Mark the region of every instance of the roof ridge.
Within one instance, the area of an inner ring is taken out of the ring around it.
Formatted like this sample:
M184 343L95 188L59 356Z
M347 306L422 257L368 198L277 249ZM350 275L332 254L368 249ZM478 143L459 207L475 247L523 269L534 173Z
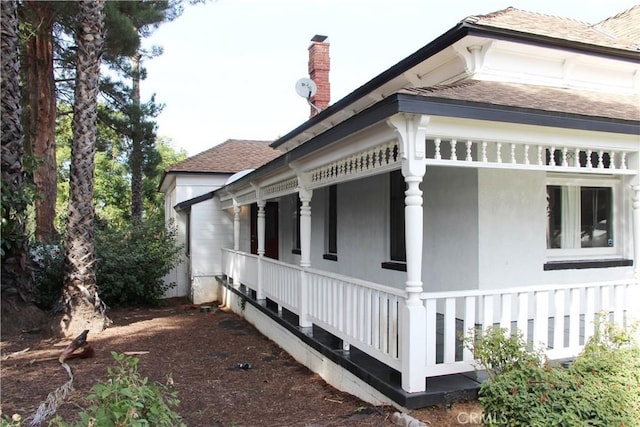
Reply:
M612 16L606 18L596 23L592 24L592 27L596 27L596 26L604 24L606 22L620 18L623 15L627 14L631 11L637 8L640 8L640 4L637 4L633 6Z
M489 19L504 15L510 12L517 11L549 18L559 19L573 22L583 24L587 26L593 26L588 22L573 18L564 16L556 15L517 8L510 5L509 7L496 11L487 14L477 15L473 15L469 16L462 21L470 23L476 23L483 19ZM627 11L619 13L621 14ZM628 9L630 10L634 8Z

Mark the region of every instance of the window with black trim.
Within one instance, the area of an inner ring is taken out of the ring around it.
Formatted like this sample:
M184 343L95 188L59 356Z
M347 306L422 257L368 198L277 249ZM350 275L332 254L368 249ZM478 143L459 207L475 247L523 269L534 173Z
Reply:
M296 194L295 198L296 202L295 204L296 208L292 213L292 253L301 254L300 229L300 215L302 203L299 197Z
M390 222L389 226L390 260L394 262L401 262L406 263L405 219L405 194L406 186L403 175L399 169L390 173L390 191L389 216Z
M549 208L548 234L547 249L557 248L564 249L613 247L614 238L612 227L612 189L608 187L586 187L551 185L546 188Z
M325 231L326 237L325 235L326 244L325 253L322 257L325 259L337 261L337 185L332 185L327 188L328 197L327 202L327 210Z
M547 228L546 235L547 261L544 270L571 268L597 268L610 266L612 260L622 260L626 265L628 260L623 260L623 245L620 241L621 236L625 235L624 222L620 220L623 210L620 198L621 190L621 181L614 177L591 177L555 174L548 177L546 189L547 205Z

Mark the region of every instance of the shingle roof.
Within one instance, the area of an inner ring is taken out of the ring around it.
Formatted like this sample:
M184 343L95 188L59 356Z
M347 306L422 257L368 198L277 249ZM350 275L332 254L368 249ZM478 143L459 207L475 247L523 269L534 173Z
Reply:
M556 88L546 86L474 80L450 85L446 85L423 88L407 88L400 92L434 98L484 103L502 106L534 109L564 113L625 120L640 121L640 93L618 94L583 90Z
M234 173L249 169L253 169L257 168L279 156L281 152L270 147L271 141L241 140L230 139L222 143L173 165L166 169L166 173L178 172Z
M629 9L614 16L597 23L594 27L602 31L613 35L623 40L627 40L640 46L640 4Z
M505 29L560 39L613 48L635 51L640 51L640 42L638 38L638 16L640 12L640 4L613 17L596 24L591 24L568 18L554 16L521 10L511 7L488 14L467 17L462 21L475 25Z

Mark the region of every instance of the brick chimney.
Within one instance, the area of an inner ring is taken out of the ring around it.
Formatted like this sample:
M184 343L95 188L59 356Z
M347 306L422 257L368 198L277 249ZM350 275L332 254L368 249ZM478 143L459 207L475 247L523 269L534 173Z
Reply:
M330 100L330 91L329 74L330 68L329 43L324 43L328 36L316 35L311 40L311 44L309 47L309 55L308 70L310 79L313 80L317 87L316 93L309 101L320 110L323 110L329 106ZM310 117L315 116L319 111L312 106L310 109Z

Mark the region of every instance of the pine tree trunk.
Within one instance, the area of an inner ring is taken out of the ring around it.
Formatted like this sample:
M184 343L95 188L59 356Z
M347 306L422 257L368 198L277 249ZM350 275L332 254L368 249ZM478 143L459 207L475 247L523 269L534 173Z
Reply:
M143 202L142 186L143 172L142 138L143 138L142 125L142 120L140 96L140 55L138 51L131 59L133 80L132 85L132 98L135 114L134 118L130 159L131 177L131 202L132 224L140 223L142 218Z
M79 3L79 17L76 38L78 49L77 55L73 134L70 175L70 191L67 234L67 250L65 258L63 293L62 297L65 311L60 323L61 332L68 336L74 336L87 329L94 333L102 331L108 322L105 312L105 307L98 294L96 279L96 269L94 223L95 212L93 202L95 164L94 159L97 128L97 103L100 63L104 40L104 0L84 0Z
M38 196L35 201L36 221L35 237L42 241L47 241L57 238L57 232L54 225L56 207L57 183L55 131L56 123L56 103L55 84L53 68L53 26L56 14L47 2L37 1L27 1L25 14L31 25L32 30L25 44L26 50L26 56L29 120L29 131L28 140L31 153L37 161L37 166L33 174L33 179Z

